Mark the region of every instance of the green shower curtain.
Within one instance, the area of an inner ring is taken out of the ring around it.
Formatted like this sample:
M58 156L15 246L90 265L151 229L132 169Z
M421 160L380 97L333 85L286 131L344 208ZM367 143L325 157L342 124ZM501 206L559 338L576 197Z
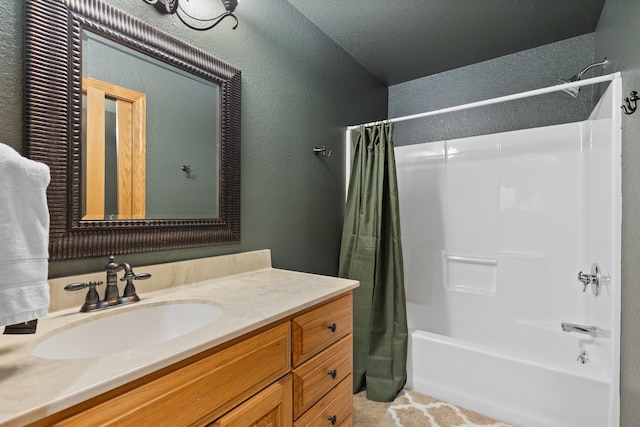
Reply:
M351 133L354 156L348 193L339 264L339 276L360 281L360 286L354 290L353 346L354 350L353 388L354 394L366 388L367 399L377 401L392 401L406 382L407 332L402 250L401 245L399 208L395 161L392 140L393 123L384 123L379 125L357 128Z

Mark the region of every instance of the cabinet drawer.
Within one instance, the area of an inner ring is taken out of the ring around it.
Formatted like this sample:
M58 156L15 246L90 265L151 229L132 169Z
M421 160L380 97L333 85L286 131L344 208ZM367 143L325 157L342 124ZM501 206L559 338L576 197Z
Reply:
M352 296L350 291L348 294L336 300L304 314L293 319L293 363L294 367L302 363L348 334L352 332Z
M289 427L293 426L291 402L292 384L291 375L287 375L283 379L268 387L222 417L209 427L237 427L256 426Z
M352 335L349 334L334 345L326 349L293 371L294 385L294 417L296 418L309 408L337 384L352 372Z
M99 425L103 426L118 425L151 425L155 426L202 425L217 418L290 371L289 323L285 323L197 361L118 395L114 398L97 404L57 424L53 423L47 425Z
M352 412L352 376L349 375L339 384L326 395L299 418L294 422L294 427L322 427L339 426L348 420Z

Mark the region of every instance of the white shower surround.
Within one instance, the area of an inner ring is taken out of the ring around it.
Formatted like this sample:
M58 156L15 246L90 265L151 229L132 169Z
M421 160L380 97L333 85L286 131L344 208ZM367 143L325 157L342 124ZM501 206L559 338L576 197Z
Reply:
M587 121L455 140L396 147L396 153L410 338L408 387L520 426L617 426L619 415L620 245L621 200L620 117L621 82L616 76ZM598 263L611 282L596 297L589 288L583 294L577 271L590 272L592 263ZM598 337L561 331L561 322L598 326ZM588 353L591 362L581 365L575 360L583 349Z

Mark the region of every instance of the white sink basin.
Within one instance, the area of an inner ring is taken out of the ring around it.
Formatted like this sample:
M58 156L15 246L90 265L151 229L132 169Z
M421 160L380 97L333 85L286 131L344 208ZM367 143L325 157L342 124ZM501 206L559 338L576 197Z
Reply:
M50 359L77 359L105 355L133 349L169 340L196 330L216 320L222 313L221 309L211 304L187 301L172 301L157 305L141 305L93 320L67 328L62 328L51 333L33 349L32 354L38 357Z

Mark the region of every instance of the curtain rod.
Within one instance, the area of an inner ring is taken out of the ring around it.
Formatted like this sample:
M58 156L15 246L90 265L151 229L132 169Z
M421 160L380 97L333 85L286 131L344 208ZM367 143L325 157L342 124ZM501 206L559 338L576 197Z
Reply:
M563 90L565 89L590 85L607 81L611 81L620 76L620 72L610 74L568 83L561 84L514 94L461 105L410 115L379 121L371 122L364 124L347 126L347 130L355 129L361 126L369 126L381 123L388 122L396 123L398 122L420 118L468 109L510 101Z

